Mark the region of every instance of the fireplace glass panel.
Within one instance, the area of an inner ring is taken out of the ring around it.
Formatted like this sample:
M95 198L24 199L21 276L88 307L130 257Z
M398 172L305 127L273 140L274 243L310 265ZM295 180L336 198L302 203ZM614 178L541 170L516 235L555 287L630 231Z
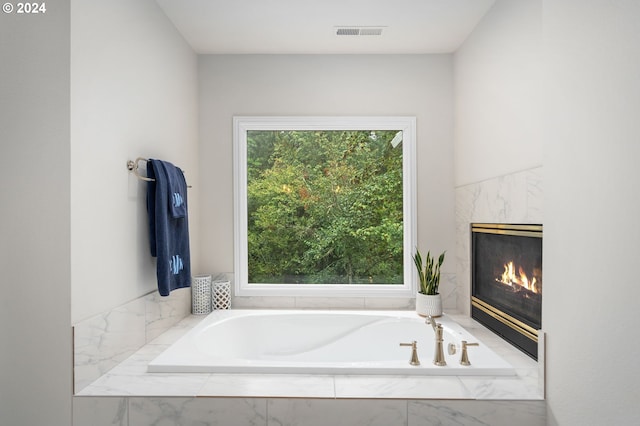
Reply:
M475 268L475 296L484 300L534 327L540 326L542 286L542 238L482 233L475 233L475 251L476 255Z
M472 229L472 316L535 358L537 343L537 330L541 329L542 281L542 225L481 224L473 224Z

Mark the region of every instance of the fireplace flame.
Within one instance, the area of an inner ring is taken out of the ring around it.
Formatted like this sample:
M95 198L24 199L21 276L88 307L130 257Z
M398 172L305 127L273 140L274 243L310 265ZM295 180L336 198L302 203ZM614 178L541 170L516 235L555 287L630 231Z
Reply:
M534 293L539 293L539 289L537 283L536 277L529 278L521 266L518 268L518 272L516 274L514 262L511 261L504 265L504 271L501 277L495 280L499 282L512 287L516 286L516 285L524 288Z

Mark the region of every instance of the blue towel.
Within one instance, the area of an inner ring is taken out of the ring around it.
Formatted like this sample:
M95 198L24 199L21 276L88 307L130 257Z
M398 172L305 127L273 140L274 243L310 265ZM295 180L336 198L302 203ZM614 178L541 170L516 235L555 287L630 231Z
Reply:
M147 206L149 221L149 234L151 255L157 258L157 272L158 290L161 296L168 296L172 290L191 286L190 252L189 243L187 203L187 186L182 170L170 163L165 161L150 159L147 164L147 176L155 180L147 183Z

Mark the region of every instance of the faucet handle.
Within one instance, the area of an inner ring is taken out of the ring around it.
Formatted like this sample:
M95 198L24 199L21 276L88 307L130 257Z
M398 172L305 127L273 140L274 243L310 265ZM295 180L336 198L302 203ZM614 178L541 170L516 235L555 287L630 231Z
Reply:
M418 366L420 365L420 362L418 358L417 349L417 342L415 341L410 342L412 343L400 343L399 346L408 346L412 347L412 352L411 357L409 362L411 365Z
M479 343L473 342L475 343L468 343L467 341L463 340L461 343L461 355L460 364L466 366L471 365L470 360L469 362L467 347L472 346L479 346Z

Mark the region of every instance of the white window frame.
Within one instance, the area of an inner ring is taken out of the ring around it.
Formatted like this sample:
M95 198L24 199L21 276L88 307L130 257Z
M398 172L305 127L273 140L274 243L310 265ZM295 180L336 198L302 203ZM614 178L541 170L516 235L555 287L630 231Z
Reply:
M235 296L302 296L325 297L414 297L416 292L416 274L412 256L416 246L417 225L416 218L416 117L290 117L268 116L235 116L233 120L234 182L234 254ZM402 148L403 152L403 284L284 284L248 283L247 204L247 132L252 130L399 130L403 132Z

